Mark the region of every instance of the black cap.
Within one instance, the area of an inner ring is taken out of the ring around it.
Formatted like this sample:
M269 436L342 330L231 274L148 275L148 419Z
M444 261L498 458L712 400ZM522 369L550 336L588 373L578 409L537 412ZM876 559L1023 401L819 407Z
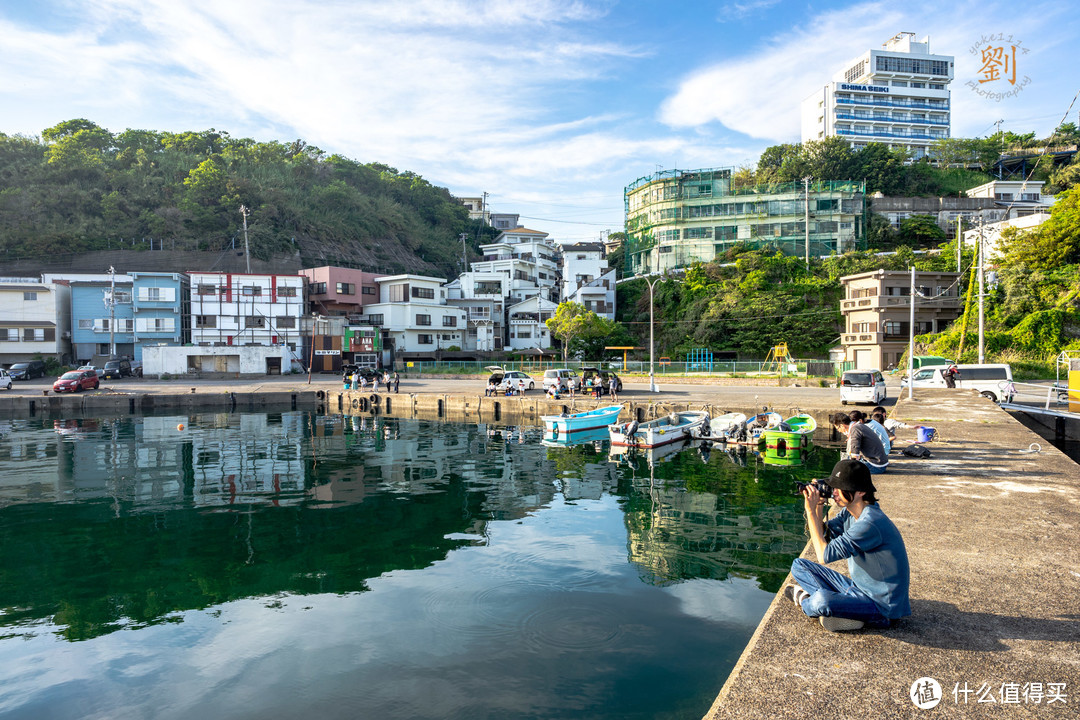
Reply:
M828 481L831 487L849 492L877 492L871 480L871 475L868 467L860 461L848 459L839 461L834 467Z

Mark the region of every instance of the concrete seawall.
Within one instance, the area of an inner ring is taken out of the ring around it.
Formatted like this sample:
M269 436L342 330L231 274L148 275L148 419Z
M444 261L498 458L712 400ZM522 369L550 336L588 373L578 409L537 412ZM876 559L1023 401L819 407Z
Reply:
M837 634L825 632L779 593L705 718L1080 718L1080 473L1076 464L991 402L970 391L958 392L920 391L915 401L900 399L892 415L909 423L935 426L941 439L930 444L932 459L894 459L887 474L875 477L880 504L904 535L911 565L911 616L887 630ZM934 710L918 709L909 696L913 684L925 676L939 682L941 702ZM1026 452L1033 442L1041 446L1041 452ZM901 431L900 438L913 439L914 431ZM833 566L846 574L846 562ZM1056 699L1048 702L1052 683Z

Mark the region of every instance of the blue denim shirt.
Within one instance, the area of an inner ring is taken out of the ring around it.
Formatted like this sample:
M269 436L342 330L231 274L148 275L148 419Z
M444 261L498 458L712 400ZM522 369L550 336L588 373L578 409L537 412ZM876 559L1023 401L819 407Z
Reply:
M845 509L826 523L829 540L824 552L824 562L828 563L847 558L850 579L877 604L882 614L891 619L901 618L911 614L909 599L910 571L905 545L898 529L876 504L865 506L858 520Z

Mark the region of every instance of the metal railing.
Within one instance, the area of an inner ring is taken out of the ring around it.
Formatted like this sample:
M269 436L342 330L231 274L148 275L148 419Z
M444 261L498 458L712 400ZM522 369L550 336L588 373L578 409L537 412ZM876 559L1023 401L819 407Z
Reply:
M834 378L839 376L849 363L820 360L796 360L781 367L763 360L745 361L723 361L706 362L654 362L655 377L759 377L763 378L798 377ZM615 371L619 375L648 377L650 362L639 360L627 361L624 366L623 360L593 361L571 360L565 362L555 354L545 358L517 361L411 360L397 363L397 369L422 374L446 374L481 375L486 373L485 367L498 365L507 370L517 370L531 375L539 382L544 371L557 368L568 368L580 372L585 366Z
M1003 380L998 385L1003 401L1009 403L1015 403L1022 398L1037 398L1043 405L1043 409L1050 410L1052 401L1056 404L1065 404L1071 401L1080 403L1080 390L1071 390L1066 386L1056 382L1051 385L1036 383L1028 383Z

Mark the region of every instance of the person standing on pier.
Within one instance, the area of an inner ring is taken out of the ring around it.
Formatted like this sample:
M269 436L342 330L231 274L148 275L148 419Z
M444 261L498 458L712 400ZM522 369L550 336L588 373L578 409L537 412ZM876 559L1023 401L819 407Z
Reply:
M394 393L397 394L399 393L400 377L397 371L395 371L393 377L393 385Z
M867 626L885 629L893 621L910 615L910 567L902 534L877 504L876 490L867 467L857 460L841 460L835 465L829 478L824 481L831 488L831 501L841 509L831 520L824 521L824 504L829 498L821 497L817 482L804 487L804 509L817 562L801 558L793 561L791 571L795 583L785 587L785 596L809 617L816 618L825 629L832 631L855 630ZM850 578L825 566L840 559L847 559Z
M609 391L612 401L617 402L619 401L618 394L618 381L613 375L609 381Z

